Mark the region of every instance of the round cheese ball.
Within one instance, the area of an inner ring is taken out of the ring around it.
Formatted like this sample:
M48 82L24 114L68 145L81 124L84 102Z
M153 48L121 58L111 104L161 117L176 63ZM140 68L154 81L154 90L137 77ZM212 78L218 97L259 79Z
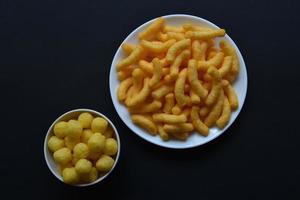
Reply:
M54 152L64 147L64 140L59 138L56 136L51 136L49 140L48 141L48 147L50 151Z
M96 163L96 167L98 171L104 172L108 172L113 166L114 162L113 158L110 158L112 157L106 155L102 155Z
M83 129L81 124L77 121L75 120L71 120L69 121L68 122L68 129L67 136L74 139L80 138L81 134Z
M67 137L64 138L65 146L71 150L73 150L73 148L74 148L76 144L80 142L80 139L78 138L71 138L67 136Z
M112 128L109 126L103 134L106 138L112 138L113 136L113 132L114 132Z
M70 167L72 168L65 168L62 173L63 181L68 184L74 184L78 183L79 179L79 177L74 167Z
M87 144L89 139L93 134L94 133L90 130L92 129L84 129L81 135L81 142L86 143Z
M89 174L92 168L92 164L89 160L85 159L79 159L75 165L76 172L81 175L82 174Z
M53 157L56 162L62 165L65 165L72 160L72 157L71 150L65 147L62 148L54 152Z
M107 140L106 138L104 150L104 154L111 156L112 156L116 154L118 150L118 145L116 140L112 138L108 138Z
M66 165L62 165L57 163L56 168L57 166L57 169L60 175L62 175L63 170L66 168L74 167L72 166L75 164L71 163L74 161L67 163Z
M54 126L53 131L55 135L59 138L63 138L67 135L68 129L68 123L64 121L63 121L56 123Z
M88 144L83 143L79 143L75 145L73 149L73 153L74 157L79 158L79 159L82 158L86 158L89 154L89 149L87 145Z
M92 167L91 172L90 170L89 174L85 175L81 175L81 180L84 182L90 183L96 181L98 177L98 172L96 168L94 167Z
M91 126L92 131L95 132L104 133L106 131L108 124L108 122L104 119L100 117L97 117L93 119Z
M88 141L88 146L89 148L91 153L99 153L103 151L105 146L105 138L102 134L98 133L94 133L90 138Z
M93 121L93 117L90 113L84 112L86 113L81 113L78 118L78 120L84 129L85 128L89 128L91 127L92 119Z

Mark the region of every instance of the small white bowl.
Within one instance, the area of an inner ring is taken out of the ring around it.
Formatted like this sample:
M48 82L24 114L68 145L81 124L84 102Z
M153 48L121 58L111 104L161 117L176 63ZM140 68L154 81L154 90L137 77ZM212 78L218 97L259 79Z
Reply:
M240 62L240 72L235 81L233 85L238 97L239 102L239 106L237 110L233 111L229 122L224 129L220 130L216 127L212 127L208 136L206 137L200 135L195 133L190 135L188 139L185 141L174 140L164 141L158 136L153 136L148 133L143 129L137 126L131 121L130 114L125 106L119 102L116 94L119 83L117 76L116 68L116 64L125 56L121 48L122 44L126 42L137 44L138 42L138 33L145 29L145 28L156 19L152 19L138 27L128 35L117 50L114 57L111 65L109 81L110 87L110 92L114 106L118 114L124 123L136 134L147 141L152 143L163 147L177 149L181 149L190 148L202 145L218 137L219 136L230 127L237 117L241 110L243 106L246 97L247 89L247 73L246 66L243 59L242 55L239 50L237 46L227 33L224 37L215 39L217 45L221 39L227 40L235 49ZM172 15L161 16L165 19L167 25L172 25L177 26L187 22L194 24L198 24L204 26L214 29L218 29L219 27L211 22L199 17L190 15L180 14L176 14Z
M95 117L101 117L107 120L109 124L112 128L114 132L115 139L117 140L118 146L118 151L116 156L115 157L115 161L113 166L111 170L104 175L99 177L96 181L89 183L72 185L74 186L83 187L93 185L103 180L112 172L116 165L118 161L120 153L120 139L117 130L111 121L104 115L96 111L89 109L76 109L65 113L56 119L52 124L48 130L44 141L44 154L47 165L50 170L54 176L58 179L63 182L63 181L62 177L58 171L57 166L57 165L54 160L52 155L53 154L49 151L47 142L48 144L49 137L53 135L53 129L55 124L60 121L67 121L71 119L77 118L81 113L86 112L90 113Z

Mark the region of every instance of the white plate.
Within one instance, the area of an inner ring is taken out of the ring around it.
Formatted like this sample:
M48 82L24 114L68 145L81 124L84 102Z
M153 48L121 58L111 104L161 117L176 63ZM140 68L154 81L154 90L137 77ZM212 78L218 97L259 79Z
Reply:
M130 115L125 106L118 101L116 93L119 82L116 71L116 65L120 59L125 58L120 45L113 59L110 71L110 91L113 103L116 110L123 122L135 133L142 138L152 143L163 147L170 148L179 149L190 148L202 145L214 139L222 134L234 121L240 112L242 108L246 96L247 88L247 73L245 64L242 56L239 50L236 45L230 37L227 34L224 39L230 42L236 50L239 58L240 64L240 72L233 86L237 94L239 102L239 108L231 114L231 118L229 122L225 128L222 131L215 127L211 128L208 136L204 137L196 133L191 134L189 138L185 141L172 140L168 141L164 141L158 136L153 136L148 133L144 130L133 124L130 118ZM187 22L198 24L212 28L220 28L212 23L206 20L199 17L188 15L176 14L172 15L163 16L167 24L172 25L181 25ZM154 19L145 23L134 30L123 42L127 42L137 44L138 40L138 33L140 32L154 20ZM219 38L215 40L219 43Z

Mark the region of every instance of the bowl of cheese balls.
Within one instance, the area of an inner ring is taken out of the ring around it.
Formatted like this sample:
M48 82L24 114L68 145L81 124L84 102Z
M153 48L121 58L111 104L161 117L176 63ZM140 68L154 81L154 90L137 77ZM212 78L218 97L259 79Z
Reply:
M88 109L78 109L67 112L56 119L50 127L45 138L44 147L44 153L46 162L53 175L63 182L67 184L81 187L95 184L106 178L113 170L118 160L120 152L120 141L118 133L112 122L104 115L96 111Z

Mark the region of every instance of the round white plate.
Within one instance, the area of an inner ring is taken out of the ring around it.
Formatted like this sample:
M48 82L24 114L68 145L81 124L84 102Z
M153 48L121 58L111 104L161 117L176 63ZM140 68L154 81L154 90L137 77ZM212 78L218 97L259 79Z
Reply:
M153 136L148 133L144 130L133 124L130 118L130 115L125 106L118 101L117 96L117 88L119 84L119 81L117 77L116 65L124 56L121 48L121 44L116 53L113 59L110 71L110 91L113 103L116 110L123 122L136 134L142 138L152 143L163 147L170 148L179 149L190 148L202 145L214 139L222 134L234 121L237 117L241 110L246 96L247 88L247 75L246 66L244 62L243 58L239 50L236 45L231 38L227 34L223 39L224 39L230 42L236 50L239 58L240 64L240 72L236 80L233 85L237 94L239 102L239 108L232 113L230 121L224 129L220 130L216 127L211 128L208 136L204 137L196 133L191 134L187 140L185 141L174 140L164 141L158 136ZM172 15L163 16L163 17L168 25L181 25L184 23L188 22L205 26L212 28L220 28L212 23L206 20L199 17L189 15L177 14ZM140 32L154 20L154 19L145 23L134 30L123 42L127 42L137 44L138 40L138 33ZM217 44L220 39L216 39Z

